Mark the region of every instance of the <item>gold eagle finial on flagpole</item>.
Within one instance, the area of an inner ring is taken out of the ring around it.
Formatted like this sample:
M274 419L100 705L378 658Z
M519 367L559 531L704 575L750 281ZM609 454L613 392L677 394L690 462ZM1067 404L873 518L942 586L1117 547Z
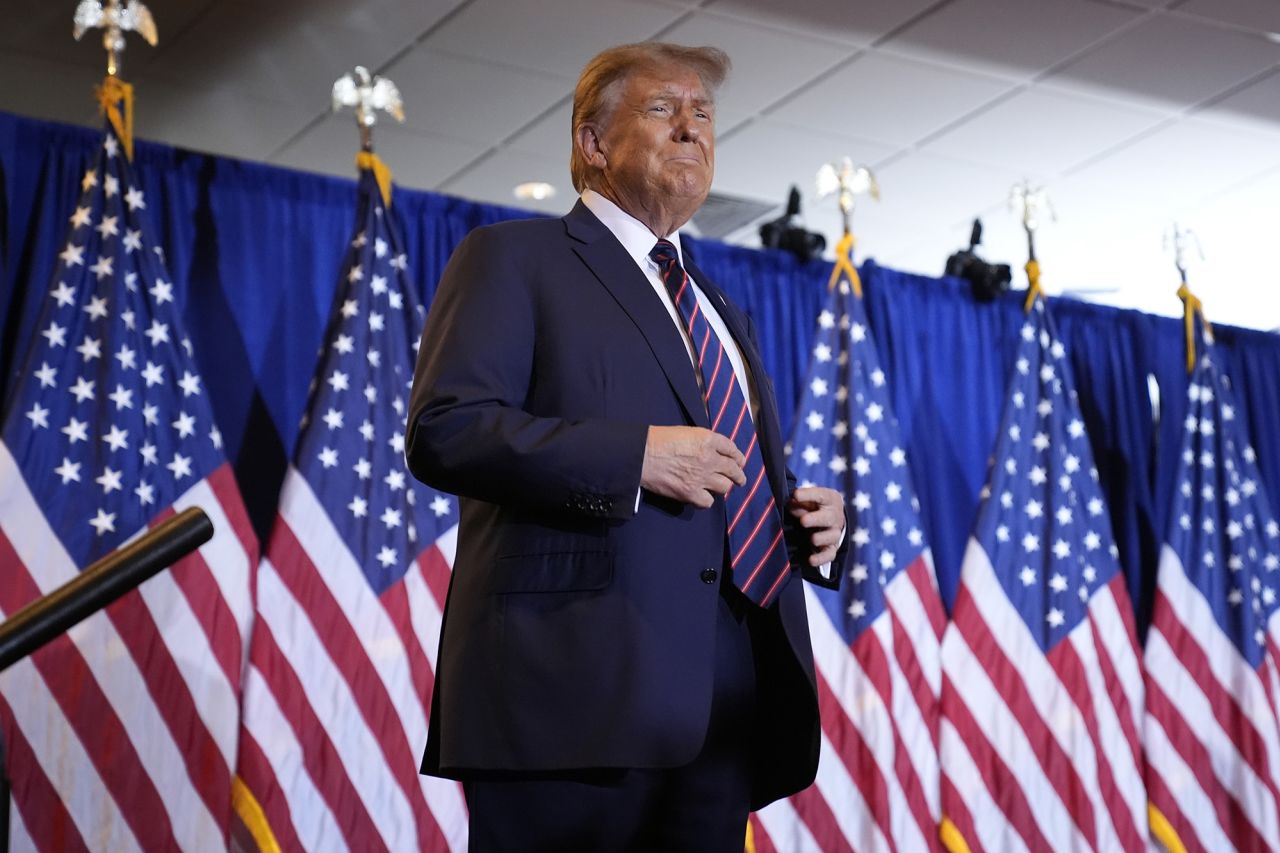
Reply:
M376 110L384 110L399 122L405 121L402 100L397 87L390 79L372 74L363 66L356 67L336 80L332 90L332 108L334 112L346 107L354 108L356 120L360 129L362 150L372 151L372 129L377 120Z
M396 86L390 79L371 74L365 66L356 66L353 71L345 74L334 82L332 89L332 108L334 112L347 107L354 108L356 121L360 132L361 148L356 157L357 168L372 170L381 192L384 204L391 205L391 172L373 151L372 130L377 121L376 111L384 110L399 122L404 122L404 112L401 96Z
M1009 207L1020 214L1028 246L1028 260L1025 266L1029 284L1024 310L1029 312L1037 297L1041 295L1040 278L1040 270L1035 250L1035 234L1042 223L1041 217L1046 213L1051 220L1056 221L1056 215L1045 189L1031 184L1028 179L1011 187L1009 195Z
M824 164L816 174L816 183L819 199L838 192L838 202L842 217L842 237L835 249L836 258L829 285L834 288L842 273L848 278L856 295L861 298L861 281L853 262L853 250L856 241L851 228L851 221L856 195L867 194L878 201L880 197L879 183L875 175L866 165L854 166L851 158L845 156L838 161Z
M122 55L126 46L124 32L135 31L154 48L158 43L158 34L155 22L148 8L138 0L129 0L123 4L118 0L81 0L75 10L73 20L73 37L78 41L86 31L100 27L104 29L103 45L108 55L107 75L111 77L119 76Z

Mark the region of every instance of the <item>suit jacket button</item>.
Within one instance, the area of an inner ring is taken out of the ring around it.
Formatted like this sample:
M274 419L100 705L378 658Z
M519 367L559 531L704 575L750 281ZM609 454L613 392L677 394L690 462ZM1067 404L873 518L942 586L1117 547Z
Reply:
M700 575L702 581L707 584L711 584L715 582L718 574L715 569L708 568L703 570Z

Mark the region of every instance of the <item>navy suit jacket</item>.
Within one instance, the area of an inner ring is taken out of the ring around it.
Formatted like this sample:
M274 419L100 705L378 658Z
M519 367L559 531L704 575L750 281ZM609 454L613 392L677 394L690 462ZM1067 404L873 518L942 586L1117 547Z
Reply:
M614 767L670 767L688 763L699 753L709 718L718 587L705 570L723 571L726 532L723 500L706 511L644 492L635 508L648 425L709 425L685 342L647 279L610 231L581 202L563 219L517 221L476 229L460 244L445 270L422 335L405 444L409 467L424 483L461 496L458 546L442 629L424 772L460 778L483 771L535 771ZM802 788L815 776L819 738L818 710L802 585L796 577L769 609L749 614L763 715L770 731L753 776L753 808ZM760 403L756 426L774 498L782 508L795 484L786 469L774 394L748 327L750 322L685 255L687 268L718 308L748 363ZM805 537L787 531L795 567L806 565Z

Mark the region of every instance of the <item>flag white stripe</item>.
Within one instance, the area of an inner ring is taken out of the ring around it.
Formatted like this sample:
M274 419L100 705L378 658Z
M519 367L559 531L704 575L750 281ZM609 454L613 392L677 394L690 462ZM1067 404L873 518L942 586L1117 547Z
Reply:
M377 673L396 712L405 738L404 748L413 749L426 739L427 717L409 671L407 652L392 620L368 584L360 567L307 481L290 465L280 501L280 516L290 528L361 643L363 652ZM295 654L307 654L303 649L288 649L285 656L292 661Z
M207 480L202 480L179 497L174 503L175 512L181 512L192 506L200 507L208 516L213 525L215 533L211 540L200 547L199 552L218 586L221 596L237 623L242 644L241 672L243 670L253 618L253 605L251 589L253 567L243 545L237 536L224 508Z
M1145 791L1138 768L1124 765L1125 757L1130 752L1128 743L1116 724L1115 710L1106 694L1089 620L1085 619L1065 638L1079 658L1087 694L1095 712L1096 742L1089 738L1097 759L1096 770L1088 780L1093 798L1097 845L1098 849L1122 849L1111 807L1103 796L1099 776L1110 770L1113 781L1124 802L1133 817L1135 781L1145 804ZM1090 737L1086 729L1080 732L1085 737ZM1135 819L1134 827L1142 825Z
M1046 776L1040 759L1019 722L992 683L982 664L973 654L957 628L950 632L942 646L943 665L964 705L974 711L975 720L993 751L1002 759L1024 794L1033 818L1048 841L1059 848L1087 846L1055 788ZM1058 681L1029 685L1029 690L1061 693L1063 689ZM972 579L973 572L966 571L965 582ZM975 591L970 588L967 594L974 595Z
M1235 846L1223 831L1213 804L1199 782L1195 773L1183 760L1174 745L1169 741L1162 725L1153 716L1147 715L1144 732L1147 760L1151 769L1169 791L1182 815L1193 828L1199 842L1207 851L1229 851ZM1184 843L1193 839L1183 839Z
M893 682L894 707L893 712L908 756L921 783L929 813L936 820L941 812L938 787L939 766L933 737L898 660L893 638L891 634L883 639L891 661L890 672ZM939 694L941 674L939 642L916 588L904 571L893 579L886 589L886 597L892 609L892 616L909 639L909 647L905 650L915 661L930 688L935 703Z
M1024 841L991 797L985 782L977 770L967 746L949 721L944 718L940 725L939 751L942 756L946 775L964 803L978 838L965 838L971 849L981 847L987 850L1014 853L1027 850Z
M1082 713L1059 676L1044 656L1019 613L1010 602L996 578L988 556L975 539L971 538L962 569L963 583L969 588L975 607L998 646L1025 686L1033 709L1069 760L1072 771L1093 804L1095 821L1102 820L1106 813L1098 783L1098 757ZM1072 628L1071 635L1092 631L1087 618Z
M162 796L176 840L185 849L217 849L223 833L192 783L184 756L155 705L145 681L111 621L101 612L67 631L125 730L144 770ZM50 591L79 573L37 506L7 447L0 441L0 482L4 482L9 499L0 509L0 525L23 565L40 569L33 576L43 592ZM47 773L51 771L46 761L61 761L56 754L41 756ZM224 724L234 729L237 717L234 711ZM10 704L17 705L30 701L28 696L20 696ZM66 736L74 738L74 733L67 727ZM27 739L37 740L30 732Z
M466 849L468 834L468 821L466 807L460 784L452 780L423 775L420 778L426 801L441 832L452 850ZM422 577L420 567L415 563L403 579L408 597L412 626L424 650L430 656L433 671L438 644L432 640L438 636L440 621L440 610ZM420 756L425 746L425 737L421 744L415 745L415 756Z
M1107 655L1113 669L1117 668L1106 647L1098 649L1091 632L1074 632L1069 636L1080 657L1096 716L1101 757L1109 764L1114 785L1126 804L1133 826L1140 829L1147 823L1147 796L1142 779L1143 767L1135 760L1134 747L1125 732L1117 708L1111 702L1103 675L1100 656ZM1123 624L1112 620L1119 610L1110 587L1104 586L1091 599L1089 607L1095 625ZM1121 655L1127 659L1137 660L1130 645Z
M1113 669L1129 705L1129 716L1135 732L1140 739L1142 730L1142 711L1145 699L1143 686L1144 680L1139 657L1122 615L1120 605L1111 589L1106 587L1094 596L1090 603L1090 609L1094 615L1094 625L1102 641L1101 653L1105 654ZM1145 823L1145 807L1144 818L1138 825ZM1145 802L1145 792L1142 797Z
M1273 768L1280 766L1280 746L1277 742L1275 713L1270 704L1264 687L1257 673L1243 658L1218 624L1204 596L1188 579L1178 555L1166 545L1163 549L1157 585L1169 604L1172 615L1196 641L1206 658L1215 679L1222 690L1233 697L1266 748L1266 764Z
M33 840L30 836L22 817L17 807L16 801L11 796L9 800L10 833L8 841L10 853L25 853L25 851L33 851L37 849Z
M80 835L90 848L117 851L141 849L111 793L106 788L98 772L30 658L25 658L12 665L0 678L0 684L11 708L15 724L22 733L44 773L61 798ZM31 815L32 820L38 821L49 816ZM13 800L15 807L10 815L20 814Z
M327 654L307 611L299 604L281 580L269 558L263 558L258 571L260 617L271 627L282 656L293 667L307 700L317 711L317 716L345 769L353 787L387 846L394 851L417 845L416 821L409 803L387 764L376 736L369 728L345 678Z
M869 811L861 791L852 779L825 732L821 739L820 759L814 784L826 802L839 830L856 851L881 851L889 849L889 845L876 823L866 817Z
M782 799L772 803L756 813L762 825L779 853L824 853L788 799Z
M866 748L871 752L888 796L890 829L904 819L914 822L894 766L895 746L893 731L894 720L879 691L838 634L813 590L806 586L815 664L822 673L848 721L858 730ZM855 811L860 823L869 828L876 826L860 789L850 781L857 798L826 796L827 801L843 828L854 817L845 803L857 804ZM833 748L824 731L819 774L828 758L826 751ZM863 839L861 843L885 845L883 835L877 827L874 836ZM848 772L837 753L829 757L840 765L840 773L849 780ZM877 633L875 638L888 656L883 636ZM888 625L886 612L877 622ZM846 829L851 841L860 837ZM896 660L887 662L891 670L896 667Z
M1187 721L1188 726L1207 751L1214 774L1223 787L1234 796L1249 821L1274 849L1280 849L1274 796L1241 753L1229 732L1225 731L1201 685L1191 673L1187 672L1162 633L1153 627L1147 639L1146 660L1150 676L1170 699L1177 714ZM1218 639L1199 635L1203 646ZM1258 731L1259 738L1265 740L1268 734Z
M887 657L892 699L891 722L896 725L901 744L922 788L926 804L934 821L938 816L937 805L938 797L936 783L938 776L937 758L931 732L927 727L894 654L894 639L892 635L893 616L886 610L871 626ZM897 758L897 746L892 739L892 730L886 730L883 734L889 741L890 763L879 765L890 796L890 832L896 844L909 846L925 844L917 816L912 810L893 760ZM876 733L870 732L863 736L872 736Z
M246 674L244 709L244 724L268 763L289 807L291 821L299 841L305 850L343 849L343 834L321 793L317 790L303 762L303 750L290 723L286 720L268 684L256 667L251 666Z

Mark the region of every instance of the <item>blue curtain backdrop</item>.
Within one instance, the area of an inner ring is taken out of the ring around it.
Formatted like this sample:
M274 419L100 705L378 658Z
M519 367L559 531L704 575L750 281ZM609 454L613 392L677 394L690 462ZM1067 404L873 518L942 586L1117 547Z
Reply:
M355 213L355 180L336 179L139 142L135 160L158 241L164 247L204 379L256 527L263 536L271 523ZM1022 314L1020 293L984 305L973 301L964 282L898 273L866 262L863 271L868 312L889 378L943 592L950 605L998 423ZM1145 625L1186 402L1182 322L1060 299L1049 303L1069 356L1141 625ZM33 328L98 133L0 113L0 400L11 385ZM810 343L831 264L798 262L789 255L698 241L691 247L703 267L753 316L788 427L808 367ZM1280 339L1268 333L1218 327L1219 344L1270 495L1280 497ZM530 213L400 188L393 201L403 221L411 270L427 305L451 250L470 228ZM1148 376L1159 385L1160 411L1152 411ZM1212 282L1199 283L1212 318Z

